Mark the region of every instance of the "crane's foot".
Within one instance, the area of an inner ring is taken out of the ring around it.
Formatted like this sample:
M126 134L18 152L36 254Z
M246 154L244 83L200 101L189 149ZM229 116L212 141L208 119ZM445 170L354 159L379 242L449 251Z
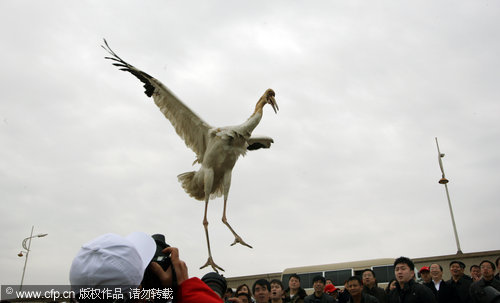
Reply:
M233 246L238 243L240 243L242 245L246 246L250 248L254 248L253 247L245 242L240 236L236 235L235 238L234 242L230 245Z
M202 269L210 265L214 270L214 271L218 273L218 269L222 271L224 271L224 269L217 265L213 260L211 256L209 256L207 262L199 269Z

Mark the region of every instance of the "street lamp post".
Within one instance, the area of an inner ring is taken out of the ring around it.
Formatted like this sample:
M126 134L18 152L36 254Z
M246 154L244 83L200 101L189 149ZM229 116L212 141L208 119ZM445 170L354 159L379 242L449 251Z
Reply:
M446 155L445 154L440 152L437 137L435 138L438 152L438 159L440 168L442 173L442 177L439 181L439 184L443 184L445 187L448 203L451 218L454 232L455 239L457 247L457 254L462 254L455 221L453 212L450 198L448 189L447 184L450 180L447 180L445 176L443 164L441 158L442 158Z
M22 243L22 247L24 248L26 253L22 276L21 282L19 290L22 290L23 283L29 254L30 250L31 242L32 238L37 237L43 237L49 235L47 234L40 234L33 236L33 232L34 226L32 226L30 237L25 238ZM22 251L18 254L19 258L23 256L22 252L24 251ZM28 246L26 246L26 242L28 242Z

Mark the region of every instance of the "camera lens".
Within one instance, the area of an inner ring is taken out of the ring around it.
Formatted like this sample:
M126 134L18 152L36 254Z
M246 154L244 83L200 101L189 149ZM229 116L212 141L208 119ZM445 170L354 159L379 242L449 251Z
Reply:
M213 272L211 272L204 275L201 280L206 284L215 292L222 298L224 295L227 288L227 283L225 278L217 273Z

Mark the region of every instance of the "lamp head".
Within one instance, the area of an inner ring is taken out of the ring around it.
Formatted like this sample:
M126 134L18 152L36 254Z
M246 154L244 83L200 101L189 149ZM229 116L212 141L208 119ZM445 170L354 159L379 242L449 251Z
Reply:
M443 177L444 178L442 178L438 181L440 185L441 184L446 184L450 181L449 180Z

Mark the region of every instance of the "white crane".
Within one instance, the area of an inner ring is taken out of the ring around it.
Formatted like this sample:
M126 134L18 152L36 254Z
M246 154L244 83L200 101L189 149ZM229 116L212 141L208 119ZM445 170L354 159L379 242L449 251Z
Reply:
M224 195L224 204L222 220L236 238L231 245L239 243L252 249L233 229L226 219L227 200L231 181L232 170L239 156L245 155L246 151L262 148L269 148L274 139L267 137L251 137L252 132L262 118L264 105L270 104L276 114L279 109L275 100L275 92L271 89L267 89L257 103L254 112L244 123L235 126L221 127L213 127L206 123L192 111L158 80L124 61L112 51L104 39L105 46L101 46L113 56L104 58L114 61L113 65L120 67L120 70L129 72L135 76L144 83L145 93L148 97L152 97L159 109L171 123L177 133L196 154L196 162L201 164L201 168L197 171L186 172L177 176L187 194L198 200L205 201L205 207L203 223L206 237L208 252L208 260L200 269L209 265L218 273L218 269L225 271L213 261L210 246L207 215L208 203L210 199Z

